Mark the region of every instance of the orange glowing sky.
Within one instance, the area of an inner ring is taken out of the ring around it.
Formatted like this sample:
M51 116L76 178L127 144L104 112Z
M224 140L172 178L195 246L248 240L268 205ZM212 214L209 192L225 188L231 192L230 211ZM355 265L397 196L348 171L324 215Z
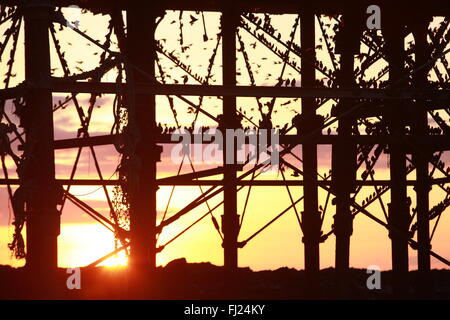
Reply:
M272 269L285 266L299 269L303 268L303 253L302 235L293 210L289 210L284 216L239 251L239 266L244 267L248 266L255 270ZM62 219L61 234L59 238L59 265L63 267L84 266L114 250L114 238L112 234L71 204L67 202ZM168 12L162 23L158 26L156 37L165 43L167 51L178 50L181 60L186 61L201 75L206 73L207 63L219 29L219 13L205 13L208 36L214 40L203 43L203 27L200 22L190 25L188 16L195 12L185 12L184 39L186 44L193 43L192 48L183 53L179 52L178 33L178 12ZM221 242L210 218L206 218L159 254L156 261L162 266L174 258L186 257L189 262L209 261L220 266L223 262ZM387 230L360 214L354 220L354 232L351 245L351 266L365 268L370 265L377 265L384 269L391 269L390 243ZM291 204L285 187L253 187L240 237L244 239ZM58 36L71 68L93 69L98 64L99 50L69 29L58 31ZM274 85L281 69L281 64L274 64L273 55L259 43L253 50L249 45L247 50L254 64L255 80L257 85ZM18 261L11 257L7 244L12 238L12 211L7 200L6 187L0 187L0 264L22 265L24 261ZM111 106L113 95L104 95L98 102L99 108L95 108L90 128L91 135L109 134L114 119ZM54 113L55 139L75 137L80 124L74 107L71 103L66 109ZM71 192L104 215L110 216L103 191L95 186L71 187ZM87 13L82 16L80 28L95 39L103 40L107 30L106 17ZM450 257L449 237L445 230L450 225L449 208L441 217L433 242L433 250L445 257ZM113 174L120 158L112 146L95 147L100 162L104 179L115 178ZM160 244L168 240L207 211L206 205L202 205L173 225L165 228L159 239ZM168 213L175 213L200 194L198 187L176 187ZM55 151L57 178L68 178L76 153L75 149ZM282 105L289 99L277 99L273 122L280 125L289 122L294 114L292 110L301 110L301 101L292 102L288 108L282 109ZM84 149L76 178L97 178L94 163L89 150ZM296 15L273 15L272 22L287 40ZM334 266L334 239L332 235L321 247L321 268ZM166 98L159 95L157 99L157 120L175 126ZM17 75L11 86L23 81L23 33L22 29L14 71ZM176 174L177 166L169 161L170 152L165 150L162 161L158 165L160 177ZM330 147L321 147L319 151L319 174L328 172L330 164ZM187 113L187 104L174 100L182 125L190 125L194 115ZM161 187L158 192L158 211L160 219L170 194L171 187ZM205 108L214 115L221 113L221 100L209 96L205 101ZM249 84L242 54L238 52L238 84ZM162 57L163 68L173 76L168 82L173 84L173 79L182 79L183 73L175 68L168 60ZM382 156L376 175L377 179L389 179L388 160L386 156ZM221 54L219 49L213 69L213 84L221 84ZM257 109L254 98L237 98L237 105L250 114L253 107ZM113 266L126 264L126 256L122 253L103 264ZM330 205L323 227L324 232L330 231L334 207ZM445 195L435 187L431 194L431 205L438 203ZM300 77L293 68L287 67L285 75L300 84ZM379 204L374 202L367 210L384 220ZM213 127L213 121L200 113L198 124ZM242 213L247 187L239 193L239 213ZM275 170L264 174L262 179L282 179ZM415 270L417 265L415 252L410 249L410 268ZM324 50L317 50L317 57L329 65L329 59ZM373 191L373 187L366 187L357 198L359 202ZM303 194L301 187L289 187L295 198ZM240 30L241 38L247 43L255 43L254 39ZM17 177L12 161L7 159L10 176ZM87 107L89 95L79 95L80 104ZM55 51L52 44L52 67L58 67ZM1 74L5 74L7 58L3 58L0 64ZM319 194L320 205L324 205L326 194L322 189ZM324 114L329 112L332 103L328 103L319 111ZM442 263L432 259L433 268L444 268ZM114 72L110 72L102 80L114 81ZM203 163L194 163L196 171L206 167ZM214 215L219 222L222 210L221 206ZM190 172L189 163L185 162L182 172ZM220 197L209 202L211 207L221 201ZM415 203L413 188L408 188L408 193ZM54 101L62 100L65 95L55 95ZM198 97L188 97L193 103L198 103ZM296 210L301 213L303 205L300 201ZM374 73L384 65L381 61L375 68ZM383 198L385 204L390 201L387 193ZM61 70L56 70L53 76L61 76ZM317 44L321 41L319 32L316 37ZM299 29L294 38L299 42ZM11 105L7 103L7 111L12 109ZM197 84L191 78L188 83ZM1 34L5 27L0 27Z

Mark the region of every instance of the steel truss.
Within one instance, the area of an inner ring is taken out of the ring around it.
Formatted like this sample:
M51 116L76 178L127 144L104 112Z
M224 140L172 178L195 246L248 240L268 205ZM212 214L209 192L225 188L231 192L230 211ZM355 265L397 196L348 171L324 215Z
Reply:
M316 289L320 264L319 246L334 234L336 241L336 268L343 287L350 265L350 243L355 215L362 214L388 230L392 245L392 260L396 291L405 293L408 285L408 246L418 251L420 289L430 290L430 256L449 266L448 260L432 250L431 243L440 219L450 205L450 169L445 163L445 153L450 150L449 127L449 46L450 36L448 4L438 1L428 2L426 9L409 7L407 15L385 1L378 1L384 16L382 33L365 28L365 4L337 7L335 2L323 1L307 6L284 0L275 7L266 0L240 7L219 2L192 1L189 5L175 0L142 5L135 2L79 1L79 7L110 18L107 33L102 43L75 26L69 30L101 50L99 65L91 71L71 70L65 56L65 50L58 35L61 29L69 29L61 8L67 6L66 1L9 1L0 7L0 26L6 26L0 45L0 58L10 52L0 102L2 106L1 155L4 176L0 181L6 187L15 215L15 232L11 247L17 258L26 258L28 268L43 271L57 268L57 241L60 217L68 200L115 234L118 242L117 250L89 264L95 266L122 250L126 250L132 266L143 269L155 268L157 254L208 216L222 241L225 270L232 271L238 267L238 251L286 213L293 211L299 224L305 249L304 263L312 293ZM194 127L202 123L198 117L206 117L221 130L241 128L273 129L276 112L290 115L290 122L278 124L280 136L280 163L278 168L283 180L257 179L270 164L264 160L252 165L221 165L211 169L196 170L189 155L184 156L176 175L157 179L157 163L161 161L162 146L169 147L173 131L187 126L196 142ZM257 186L279 186L285 188L291 202L285 209L244 240L239 237L252 188ZM203 42L210 43L211 53L205 73L182 59L191 48L183 40L193 23L203 23ZM91 136L89 130L92 116L102 94L112 94L115 121L111 125L111 134ZM53 115L71 105L76 109L80 122L76 138L54 140ZM70 191L76 185L100 186L111 215L103 215ZM178 10L178 52L166 47L166 39L155 39L155 30L167 18L165 10ZM256 75L264 62L251 60L256 46L264 48L281 68L280 75L271 77L274 86L264 86ZM157 242L165 228L202 205L207 208L205 213L164 244ZM105 177L95 147L113 144L121 159L114 178ZM176 186L197 186L202 194L173 215L167 213ZM70 177L56 180L54 150L77 149ZM25 34L25 81L10 87L21 29ZM84 148L89 149L99 179L75 179ZM295 15L290 35L281 34L272 24L271 16L277 12ZM327 174L318 173L318 145L332 146L332 163ZM173 186L163 218L157 216L156 193L158 186ZM156 97L165 97L173 119L173 125L156 122L162 107L157 105ZM212 35L204 18L211 10L222 13L218 35ZM387 154L390 162L390 179L375 179L376 167ZM214 114L206 106L206 97L217 97L223 105L222 114ZM256 107L252 114L237 107L237 98L254 98ZM59 77L51 75L50 50L54 47L62 73ZM190 126L184 125L177 113L181 106L194 116ZM334 221L331 230L322 230L324 218L329 215L334 204ZM429 193L439 188L443 200L432 208ZM238 213L238 192L245 192L244 210ZM54 105L51 94L67 93L66 99ZM10 157L18 173L12 177L5 162ZM116 82L101 81L104 75L114 70ZM87 109L81 106L79 95L90 94ZM302 101L293 118L288 106ZM318 193L321 188L327 193L325 202L320 204ZM368 198L361 199L362 190L374 189ZM184 162L190 167L192 173L180 173ZM20 234L27 223L26 247ZM238 75L245 73L248 83L238 83ZM223 214L219 223L215 214L223 204ZM414 204L407 186L413 186L416 200ZM15 117L4 107L8 103L14 106ZM302 186L301 196L292 190L291 186ZM246 68L237 72L237 57ZM222 201L213 206L210 199L223 197ZM441 16L439 23L429 24L434 16ZM299 179L285 179L288 172ZM299 202L303 202L303 212L297 211ZM214 74L220 64L221 78ZM405 49L405 39L414 38ZM386 203L386 196L390 191L390 203ZM216 57L220 49L222 62Z

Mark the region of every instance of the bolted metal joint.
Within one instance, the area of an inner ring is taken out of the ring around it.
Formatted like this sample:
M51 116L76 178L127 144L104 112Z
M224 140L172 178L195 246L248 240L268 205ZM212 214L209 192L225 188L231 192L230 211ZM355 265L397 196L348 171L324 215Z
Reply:
M318 131L323 126L324 122L324 117L320 115L314 114L304 115L306 114L297 114L292 120L292 124L297 130L298 135L306 135L311 133L317 130Z

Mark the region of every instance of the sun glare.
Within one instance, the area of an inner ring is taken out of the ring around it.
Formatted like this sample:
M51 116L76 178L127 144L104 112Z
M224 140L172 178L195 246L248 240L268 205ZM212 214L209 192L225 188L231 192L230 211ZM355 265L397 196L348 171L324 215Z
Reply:
M111 232L100 225L87 223L81 224L63 224L61 228L61 234L59 238L59 257L58 261L59 267L75 267L86 266L115 250L114 243L114 236ZM127 257L124 251L120 251L116 256L111 257L99 264L100 266L115 267L123 266L127 265Z

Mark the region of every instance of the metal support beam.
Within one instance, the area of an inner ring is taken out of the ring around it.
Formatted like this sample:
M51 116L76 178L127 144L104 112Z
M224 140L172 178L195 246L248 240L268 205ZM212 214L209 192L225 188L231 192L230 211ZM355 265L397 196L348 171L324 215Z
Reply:
M223 181L221 180L206 179L188 178L176 176L158 179L157 180L157 184L161 186L219 186L223 185ZM303 186L306 181L300 180L276 180L262 179L260 180L239 180L237 183L238 186L278 186L282 187L286 186ZM116 179L101 180L95 179L76 179L72 180L68 179L56 179L56 182L60 185L64 186L68 185L87 186L115 186L120 184L120 181ZM357 180L356 184L360 186L381 186L390 187L392 181L388 180ZM429 179L429 185L436 185L450 183L450 178L448 177ZM21 181L18 179L0 179L0 185L20 185ZM319 180L317 182L319 186L331 186L333 182L329 180ZM407 186L417 186L417 180L407 180Z
M415 99L440 102L450 104L449 89L443 90L415 88L378 89L368 88L316 88L308 86L296 87L243 86L217 85L193 85L136 83L135 88L136 93L162 95L203 96L223 96L256 97L305 98L314 98L318 97L327 98L379 99L392 100ZM52 85L43 88L62 93L70 92L89 93L106 93L113 94L126 92L127 86L109 82L96 83L94 82L79 82L57 79L53 78ZM4 91L0 89L0 98L10 98L22 94L24 89L37 86L29 84L25 88L19 87Z
M29 90L26 96L26 109L21 120L26 132L25 157L18 170L23 182L20 187L25 193L30 195L27 204L27 257L26 266L35 273L36 280L52 271L56 271L57 265L57 238L60 232L60 218L56 207L57 203L57 189L55 181L53 117L52 102L52 93L44 90ZM25 28L25 74L27 81L35 83L39 86L48 86L50 81L49 15L51 10L48 1L29 1L32 6L24 9Z
M409 208L407 195L406 180L407 171L406 164L406 154L403 142L399 139L397 143L392 143L389 145L390 151L390 177L392 181L391 192L391 202L389 205L389 220L388 222L392 229L396 229L403 233L407 233L409 229ZM405 81L402 81L405 75L404 63L405 59L404 40L405 33L404 24L400 17L402 15L392 9L386 11L384 15L384 24L383 29L386 42L386 54L389 65L389 79L391 87L400 87L405 86ZM389 234L392 244L392 255L393 287L396 294L401 295L406 293L408 281L408 240L400 237L393 233ZM400 137L405 135L405 123L404 114L401 110L404 105L400 102L386 102L390 105L397 104L397 108L386 111L386 118L390 135L396 135Z
M129 93L127 99L129 114L128 130L131 135L135 134L135 154L131 160L132 169L128 178L128 187L131 192L130 215L130 265L134 268L139 270L152 269L156 267L156 193L157 189L156 176L156 163L159 159L158 149L155 140L156 125L155 118L155 98L153 94L137 93ZM131 63L147 74L146 76L139 72L134 72L133 68L128 69L127 80L133 84L140 82L151 83L154 78L154 62L155 56L154 35L156 14L152 5L131 5L127 12L127 56ZM131 74L134 79L128 79ZM134 101L134 115L132 113Z
M227 145L231 142L227 139L224 131L224 148L223 152L224 166L224 213L222 216L222 229L224 238L223 242L224 254L224 266L226 270L232 270L238 268L238 247L239 219L237 212L237 196L236 173L236 166L233 164L226 164L227 157L230 157L227 152L234 152L231 156L236 162L236 143L234 150L228 150ZM239 15L234 10L233 6L229 4L224 11L221 18L222 28L223 81L223 84L227 86L236 86L236 29L238 22ZM223 99L223 116L224 124L221 129L225 131L226 127L233 130L241 126L237 119L236 106L236 96L225 96Z
M350 239L353 229L353 218L351 210L351 193L355 190L356 184L356 169L357 155L356 144L343 142L334 144L332 150L332 175L334 182L333 186L336 193L336 214L334 217L334 228L336 237L335 258L336 274L341 292L341 294L345 296L348 285L348 274L350 254ZM354 71L354 55L359 52L359 43L361 23L356 16L348 13L343 16L343 22L336 41L336 50L340 55L340 73L338 79L341 86L349 88L355 86ZM356 123L355 118L347 116L339 119L338 134L339 137L348 137L352 135L353 127ZM337 113L344 112L351 108L356 103L350 99L341 99L337 107Z
M413 155L413 162L416 168L417 185L415 185L416 197L418 243L421 248L431 249L429 223L429 193L431 189L428 167L428 160L431 155L428 148L418 148ZM411 24L415 41L416 48L415 57L416 69L426 63L430 57L430 51L428 47L427 37L429 20L425 17L415 17L416 21ZM417 291L426 296L432 292L432 285L430 269L430 253L425 250L418 249L418 276ZM423 103L418 101L413 107L415 108L412 129L415 135L426 137L428 134L428 113L424 107ZM427 78L428 68L423 68L414 74L413 79L413 86L417 88L426 88L428 84Z
M359 135L347 136L339 135L322 135L306 139L309 141L314 140L315 143L323 145L338 144L358 144L362 145L387 144L400 141L398 136L384 135ZM436 135L426 136L408 135L400 139L405 143L405 147L408 153L412 153L416 148L421 149L426 148L435 151L446 150L450 149L450 139L444 135ZM99 136L92 136L85 138L75 138L56 140L54 143L54 149L62 149L109 145L121 140L123 138L119 135L103 135ZM302 140L295 134L287 135L288 134L279 136L280 143L285 144L302 144ZM180 142L171 140L171 134L159 134L155 137L157 144L175 144ZM196 134L191 134L191 144L201 143L202 144L209 144L205 142Z
M319 247L321 232L321 221L318 209L317 161L317 143L304 141L302 152L303 154L303 170L308 179L305 183L304 188L304 210L302 213L303 238L305 253L305 270L308 281L308 288L313 296L318 289L318 274L320 269L319 254ZM307 87L313 87L315 83L315 16L313 12L304 10L300 14L300 31L302 55L301 58L301 85ZM316 106L315 99L311 98L304 98L302 101L302 111L301 115L304 124L309 123L315 123L316 115ZM301 134L307 134L315 129L315 125L305 129Z
M273 0L249 0L244 2L239 3L243 11L259 13L269 13L280 14L284 13L291 14L307 8L314 11L332 15L342 13L343 9L354 6L354 0L345 0L339 1L327 0L308 2L301 1L283 0L274 2ZM218 0L214 1L208 0L189 1L179 0L166 0L160 4L165 10L206 11L218 11L222 10L223 6L228 3L228 0ZM78 0L53 0L55 6L63 6L77 5L82 8L86 8L98 13L108 14L110 12L108 9L111 5L111 0L98 0L94 1ZM447 0L429 0L426 6L422 7L423 12L432 15L438 15L445 16L449 14L448 4ZM114 0L114 6L118 9L126 9L130 0ZM21 5L24 0L1 0L7 5L12 6ZM376 3L380 5L395 5L389 0L378 0Z

